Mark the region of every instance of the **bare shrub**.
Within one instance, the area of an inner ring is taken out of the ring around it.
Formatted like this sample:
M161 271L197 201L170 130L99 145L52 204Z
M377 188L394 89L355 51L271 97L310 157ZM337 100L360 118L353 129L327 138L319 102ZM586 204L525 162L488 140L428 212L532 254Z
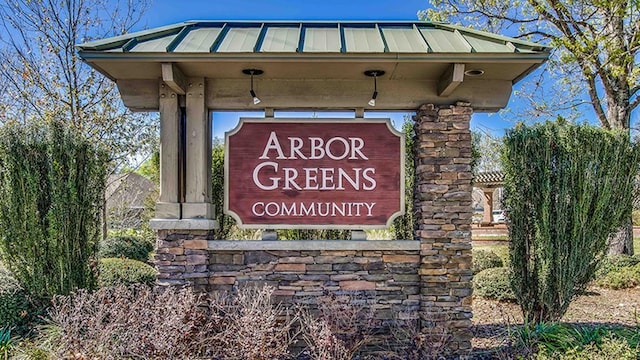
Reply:
M302 338L307 346L305 353L312 359L324 360L329 359L345 360L354 358L357 353L365 346L371 342L376 323L373 310L366 300L355 294L351 295L337 295L334 294L318 298L318 313L315 317L307 308L300 308Z
M55 297L50 314L52 325L59 327L57 352L59 357L112 359L133 358L155 359L192 358L205 353L207 342L213 332L214 322L208 321L206 307L199 307L203 302L202 296L195 294L189 289L176 290L171 288L154 290L145 286L103 288L93 293L81 290L68 297Z
M301 358L329 360L346 360L355 358L359 351L372 343L373 333L377 329L373 310L367 300L356 296L326 296L318 300L317 309L300 308L290 313L282 304L272 302L274 287L245 287L233 294L224 294L209 298L193 293L191 289L161 288L154 290L145 286L103 288L93 293L82 290L68 297L56 297L50 312L51 324L42 328L32 349L50 352L52 358L117 359L193 359L197 358L220 359L266 360L293 358L289 347L300 337L308 347Z
M352 358L352 354L346 348L343 341L334 334L330 326L325 320L316 318L306 309L301 309L300 313L303 332L302 333L302 338L307 347L304 353L312 359L317 360L333 359L338 360L348 360Z
M399 313L390 330L391 334L390 342L387 346L387 350L385 358L389 359L408 360L430 360L441 359L446 352L447 346L451 340L451 334L445 329L428 329L428 332L421 332L419 324L420 320L415 313Z
M219 331L214 338L213 354L223 359L245 359L249 360L272 359L280 359L289 356L289 347L295 337L293 331L294 325L298 320L298 314L291 314L280 304L273 304L272 299L274 288L270 286L256 287L249 286L241 289L233 296L222 296L212 299L210 305L212 312L218 315L218 325Z

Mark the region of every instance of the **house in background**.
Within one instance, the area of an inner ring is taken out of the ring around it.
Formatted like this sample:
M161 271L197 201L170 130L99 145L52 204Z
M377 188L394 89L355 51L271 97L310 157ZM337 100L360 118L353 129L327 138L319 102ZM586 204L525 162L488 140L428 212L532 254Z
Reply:
M136 229L140 228L144 221L148 221L143 219L143 215L145 208L145 202L152 196L151 204L155 204L157 193L157 185L150 180L136 173L130 172L128 173L109 175L105 192L107 224L109 229L124 229L131 228Z

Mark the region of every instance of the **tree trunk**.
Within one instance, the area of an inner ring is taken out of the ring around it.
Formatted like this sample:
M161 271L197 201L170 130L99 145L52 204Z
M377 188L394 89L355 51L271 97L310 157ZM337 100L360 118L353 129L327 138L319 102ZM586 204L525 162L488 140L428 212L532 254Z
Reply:
M613 129L623 129L628 132L630 128L631 111L630 108L630 89L626 76L618 76L610 79L612 86L617 91L613 94L606 95L607 111L607 116L610 124ZM629 211L628 220L615 232L611 234L607 240L609 245L608 255L634 255L633 242L633 229L631 213L633 205L629 204Z
M633 227L630 218L624 225L615 232L610 235L608 239L609 248L608 255L619 255L623 254L628 255L634 255L633 240Z
M628 132L630 127L629 94L628 87L621 86L615 97L608 97L607 100L608 107L607 108L608 117L612 128L624 129ZM629 204L629 213L628 220L615 232L611 234L607 240L609 245L608 255L634 255L633 240L633 228L631 214L632 204ZM625 85L619 82L618 85Z

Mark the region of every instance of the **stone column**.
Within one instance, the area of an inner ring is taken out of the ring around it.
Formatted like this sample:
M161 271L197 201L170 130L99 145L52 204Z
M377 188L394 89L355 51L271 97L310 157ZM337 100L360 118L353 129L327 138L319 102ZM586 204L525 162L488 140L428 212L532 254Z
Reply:
M472 204L471 139L469 127L472 110L469 103L458 102L455 106L439 107L432 105L422 105L414 118L417 139L415 143L416 167L416 187L414 203L416 215L416 234L421 242L421 331L430 341L443 344L449 354L464 355L470 351L472 338L471 327L472 308L471 235Z
M211 153L212 149L211 128L211 119L205 103L206 97L206 86L204 78L189 78L186 99L186 166L185 202L182 206L182 219L215 219L213 206L211 202Z
M181 219L181 211L179 195L179 175L178 158L180 154L179 149L179 124L180 118L179 95L168 86L161 79L159 87L160 137L160 191L155 216L156 219Z
M168 286L181 286L188 285L196 290L203 291L207 290L209 279L209 272L208 268L209 264L208 241L213 235L211 230L159 230L157 243L158 245L155 257L155 265L158 271L158 275L157 280L159 285Z

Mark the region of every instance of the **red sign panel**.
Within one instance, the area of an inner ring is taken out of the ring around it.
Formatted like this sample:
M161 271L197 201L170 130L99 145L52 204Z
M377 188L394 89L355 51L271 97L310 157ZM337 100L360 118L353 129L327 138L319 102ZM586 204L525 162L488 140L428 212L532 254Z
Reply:
M388 227L396 216L402 215L404 207L404 136L392 127L389 119L348 119L344 120L328 119L282 120L242 119L237 127L226 134L225 171L225 212L235 218L241 228L314 228L359 229Z

